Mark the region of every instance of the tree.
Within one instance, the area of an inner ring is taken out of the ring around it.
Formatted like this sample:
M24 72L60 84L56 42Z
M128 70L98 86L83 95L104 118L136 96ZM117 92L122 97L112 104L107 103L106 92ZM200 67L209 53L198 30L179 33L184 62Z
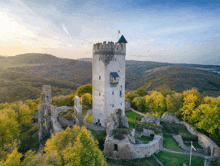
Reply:
M84 94L86 93L90 93L92 96L92 84L86 84L88 85L81 86L77 88L76 95L80 97Z
M81 96L82 105L87 108L90 108L92 105L92 95L90 93L86 93Z
M146 95L146 109L153 114L154 114L160 117L166 110L165 99L163 95L159 92L154 92L150 95Z
M190 90L184 91L182 97L183 95L183 107L181 108L182 116L184 117L182 117L184 121L189 121L187 122L192 123L192 121L191 116L194 110L202 103L203 99L202 97L197 90L194 89Z
M104 157L102 153L98 148L97 143L97 141L94 141L89 132L85 127L74 126L71 130L68 126L67 129L53 135L51 139L50 139L46 142L45 151L46 153L43 155L51 155L51 153L56 154L60 157L63 164L68 165L107 165L107 164Z
M136 94L142 97L147 95L147 93L143 88L142 86L141 88L138 88L135 92L134 90L133 94Z
M132 102L134 104L135 108L136 109L141 112L146 112L145 107L146 100L145 97L137 97L133 99Z

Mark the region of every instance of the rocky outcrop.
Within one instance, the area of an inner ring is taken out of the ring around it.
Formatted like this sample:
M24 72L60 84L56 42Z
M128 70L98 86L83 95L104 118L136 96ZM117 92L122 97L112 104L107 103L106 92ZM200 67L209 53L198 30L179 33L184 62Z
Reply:
M170 113L167 113L167 112L163 114L161 120L161 121L173 123L174 122L175 123L179 123L180 121L176 116Z
M142 118L141 122L152 123L156 123L154 124L160 125L160 119L154 116L148 115L146 115L146 116Z

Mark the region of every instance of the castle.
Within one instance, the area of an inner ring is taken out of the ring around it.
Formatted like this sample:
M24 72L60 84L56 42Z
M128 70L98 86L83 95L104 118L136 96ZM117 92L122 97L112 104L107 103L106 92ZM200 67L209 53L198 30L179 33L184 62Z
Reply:
M92 107L93 113L93 123L98 124L104 127L106 127L107 120L107 116L111 113L116 109L122 109L122 116L126 115L125 114L125 67L126 45L127 42L123 35L120 38L117 43L110 42L106 43L106 42L94 44L93 48L92 73L92 77L93 95L92 93L93 100Z

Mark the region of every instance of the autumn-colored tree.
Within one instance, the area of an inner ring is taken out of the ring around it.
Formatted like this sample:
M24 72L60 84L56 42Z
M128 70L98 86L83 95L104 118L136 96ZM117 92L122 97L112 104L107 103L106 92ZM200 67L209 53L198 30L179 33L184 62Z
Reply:
M65 106L63 105L68 106L74 106L75 93L72 94L64 96L63 95L56 97L58 96L56 96L52 98L53 103L52 104L59 107L60 106Z
M30 110L32 115L35 114L36 114L37 107L39 103L39 98L37 99L30 100L32 99L26 100L27 106L28 104L29 110Z
M90 93L86 93L81 96L82 105L87 108L91 108L92 104L92 95Z
M136 94L142 97L147 95L147 93L142 87L140 88L139 88L135 91L133 91L133 94Z
M182 100L181 102L182 95L179 93L174 93L176 94L168 95L167 96L165 100L166 100L167 113L168 112L172 113L176 115L178 114L180 109L182 106Z
M197 107L198 108L194 110L191 117L191 121L196 124L195 125L195 126L206 131L207 132L213 134L220 134L220 109L217 105L211 104L201 104L201 105ZM219 133L216 133L217 132Z
M77 88L76 95L80 97L84 94L86 93L90 93L92 96L92 84L86 84L88 85L81 86Z
M71 130L68 126L67 129L55 134L53 137L46 142L45 151L45 155L50 155L51 153L56 154L60 157L63 164L68 165L107 165L107 164L104 157L102 153L98 148L97 143L97 141L94 141L89 132L85 127L74 126Z
M187 122L192 123L192 121L193 121L191 116L194 110L202 103L203 99L202 97L196 89L194 89L190 90L184 91L182 97L183 95L183 107L181 108L182 114L183 117L182 117L184 121L189 121Z
M165 99L165 97L159 92L154 92L150 95L146 95L146 109L147 111L156 115L160 117L166 110Z
M146 112L145 106L146 104L145 105L146 101L145 97L137 97L133 99L132 102L134 104L134 108L141 112Z

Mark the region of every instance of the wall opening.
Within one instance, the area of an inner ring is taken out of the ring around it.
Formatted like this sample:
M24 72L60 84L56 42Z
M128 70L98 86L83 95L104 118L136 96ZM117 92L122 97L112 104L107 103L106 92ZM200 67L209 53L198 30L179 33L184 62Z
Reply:
M112 91L112 95L114 95L114 91Z
M154 134L150 134L150 137L153 138L154 138Z
M120 96L122 96L122 91L120 89Z
M114 151L118 151L118 145L116 144L114 144Z

